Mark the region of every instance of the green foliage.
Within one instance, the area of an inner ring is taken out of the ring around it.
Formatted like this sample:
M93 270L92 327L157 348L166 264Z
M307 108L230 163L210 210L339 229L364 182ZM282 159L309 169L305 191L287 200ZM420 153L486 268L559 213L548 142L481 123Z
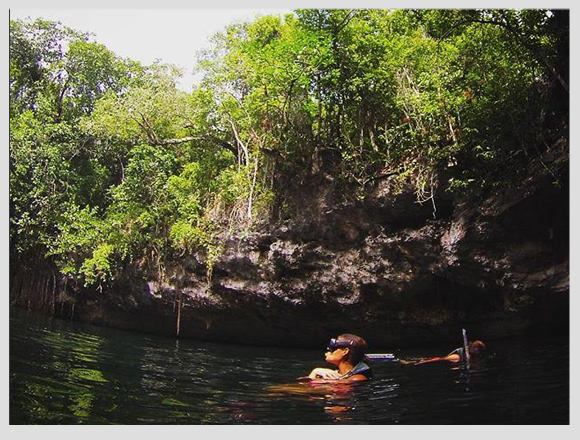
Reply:
M247 167L242 167L237 170L233 167L231 167L220 174L217 180L217 189L221 198L228 204L233 203L238 200L247 198L249 194L250 189L247 183L250 179L249 175L252 171Z
M82 274L85 279L85 285L93 284L100 281L113 279L113 275L112 271L110 258L114 251L113 245L108 244L104 244L97 247L93 252L92 257L84 260L81 269Z
M105 254L103 250L107 248L103 241L103 233L106 226L98 217L95 211L87 207L82 209L71 203L68 210L63 213L56 227L58 231L54 239L47 243L48 251L46 256L53 256L55 262L61 273L71 277L79 277L83 275L89 275L91 280L95 281L95 275L93 269L101 270L106 266L110 272L110 266L105 262L112 250ZM94 264L89 263L90 259L94 260Z
M180 72L174 67L157 63L146 67L115 55L102 45L91 41L89 35L46 20L10 22L10 226L11 256L24 260L43 253L66 275L97 286L115 279L130 265L146 265L161 270L166 262L192 252L204 254L210 279L212 268L222 251L219 235L267 219L272 205L295 182L319 172L364 186L381 174L392 173L402 182L415 184L418 201L431 201L440 176L446 176L445 189L458 193L474 186L493 186L502 180L502 170L517 157L529 157L531 149L554 140L566 115L568 24L567 11L521 10L327 10L305 9L281 18L268 16L230 26L213 38L211 47L201 54L197 68L203 75L202 83L187 94L176 87ZM327 165L317 163L322 151L334 158Z
M549 61L553 63L556 37L566 32L554 30L552 15L544 11L456 11L427 10L415 11L355 10L301 10L283 20L266 16L252 23L233 25L215 39L215 46L202 60L207 85L237 96L243 127L249 137L267 127L267 145L283 157L276 165L285 174L294 165L302 168L319 146L335 149L341 156L340 172L345 179L366 182L381 168L411 170L418 180L418 188L426 182L420 176L453 163L460 172L471 169L471 178L481 181L486 173L531 142L536 142L541 130L541 106L537 79L551 76ZM477 145L489 153L482 156Z

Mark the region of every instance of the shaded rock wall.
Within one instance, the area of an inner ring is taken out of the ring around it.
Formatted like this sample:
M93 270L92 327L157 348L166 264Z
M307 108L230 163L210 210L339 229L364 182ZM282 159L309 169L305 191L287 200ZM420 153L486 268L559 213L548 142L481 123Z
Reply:
M258 226L251 231L224 238L225 248L208 281L206 264L198 255L188 255L180 263L166 269L166 275L137 273L103 292L69 288L75 298L74 318L98 324L171 335L194 338L252 344L300 346L321 346L330 337L345 332L363 335L373 347L424 345L434 341L457 343L461 326L468 328L471 337L494 338L568 330L569 298L569 199L568 144L561 141L540 158L530 163L525 177L488 194L472 194L456 200L443 192L436 197L438 218L434 220L432 204L417 205L412 189L395 193L392 178L381 180L368 191L363 201L345 202L339 187L323 179L311 182L294 191L294 214L288 219ZM71 305L54 311L70 317Z

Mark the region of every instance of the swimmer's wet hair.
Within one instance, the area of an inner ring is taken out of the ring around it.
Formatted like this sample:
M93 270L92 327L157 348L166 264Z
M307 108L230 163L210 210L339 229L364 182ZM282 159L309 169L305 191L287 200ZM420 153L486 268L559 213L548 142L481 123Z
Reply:
M348 361L353 365L357 364L364 359L364 356L368 347L366 341L362 338L356 335L350 334L340 334L337 339L341 346L349 349Z
M468 347L470 355L474 355L477 356L483 354L484 351L485 353L486 348L485 344L481 341L480 340L476 340L471 342L470 342Z

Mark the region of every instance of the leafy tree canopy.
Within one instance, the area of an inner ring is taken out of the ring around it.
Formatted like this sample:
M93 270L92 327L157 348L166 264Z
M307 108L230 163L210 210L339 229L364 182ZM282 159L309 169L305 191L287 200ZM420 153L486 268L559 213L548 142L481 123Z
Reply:
M386 173L415 185L418 201L435 203L435 190L462 191L470 187L493 188L524 159L538 154L567 130L569 23L568 10L334 10L302 9L282 17L265 16L250 22L233 24L216 35L196 65L204 79L188 93L176 88L180 73L175 67L158 63L147 66L117 56L86 34L46 20L10 22L10 235L12 260L34 263L35 259L49 259L63 275L98 286L116 279L128 265L150 266L162 272L165 263L188 252L200 252L208 262L208 277L220 247L219 234L268 219L272 202L283 199L294 181L326 173L361 190Z

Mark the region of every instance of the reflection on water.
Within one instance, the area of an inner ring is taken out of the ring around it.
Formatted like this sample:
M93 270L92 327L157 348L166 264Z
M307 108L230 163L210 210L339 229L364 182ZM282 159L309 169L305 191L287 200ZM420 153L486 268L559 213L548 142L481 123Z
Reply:
M296 378L323 364L322 353L318 351L232 346L166 338L101 328L28 314L19 310L11 310L10 347L10 423L15 424L140 424L216 424L220 423L261 424L322 424L329 423L436 424L472 423L477 424L536 424L569 423L569 376L568 343L542 341L490 342L491 357L471 364L469 370L460 364L438 363L418 365L373 363L375 380L351 385L315 385L297 382ZM451 347L436 349L396 351L399 358L442 355Z

